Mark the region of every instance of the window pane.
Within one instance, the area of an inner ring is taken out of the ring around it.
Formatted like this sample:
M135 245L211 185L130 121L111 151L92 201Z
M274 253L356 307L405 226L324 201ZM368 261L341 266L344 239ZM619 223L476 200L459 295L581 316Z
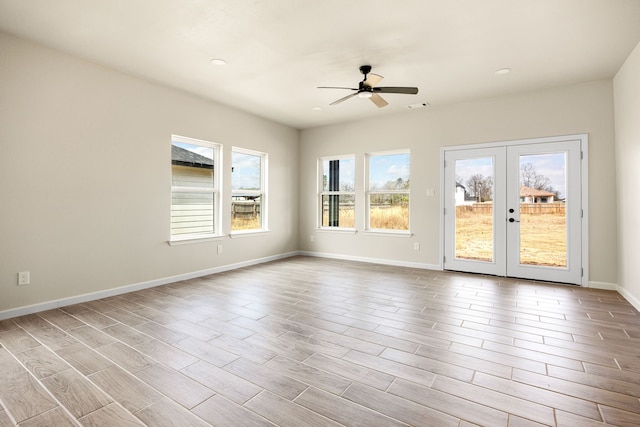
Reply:
M214 232L214 197L212 193L186 192L172 192L171 220L171 235L197 234L210 234Z
M354 191L355 162L353 158L348 159L330 160L323 160L322 164L323 170L323 186L322 191Z
M355 226L355 217L354 213L355 199L354 195L351 194L347 195L322 195L322 227L336 226L354 228Z
M262 195L248 195L234 194L232 198L232 230L236 231L241 230L253 230L262 228L261 215L261 207Z
M401 153L403 154L383 155L370 156L369 183L369 190L373 191L386 190L401 190L409 188L410 166L410 157L409 153Z
M236 152L232 152L232 190L261 190L262 175L261 168L261 155L256 155Z
M172 186L189 187L214 188L214 149L210 147L206 147L174 141L172 144L171 162L172 160Z
M369 199L370 205L369 225L371 229L384 229L405 230L409 229L409 194L372 194Z

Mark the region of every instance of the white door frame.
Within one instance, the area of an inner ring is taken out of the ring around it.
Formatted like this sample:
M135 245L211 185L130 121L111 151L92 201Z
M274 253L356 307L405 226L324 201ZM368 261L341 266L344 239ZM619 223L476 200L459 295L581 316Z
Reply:
M440 271L444 269L445 234L444 230L445 218L445 152L455 150L463 150L537 144L560 142L572 140L576 140L580 141L582 161L580 162L581 186L582 221L581 226L581 259L582 271L581 286L588 286L589 280L589 215L588 208L589 204L588 193L588 134L573 134L559 136L525 139L514 140L475 144L441 147L440 152L440 217L439 240L439 265Z

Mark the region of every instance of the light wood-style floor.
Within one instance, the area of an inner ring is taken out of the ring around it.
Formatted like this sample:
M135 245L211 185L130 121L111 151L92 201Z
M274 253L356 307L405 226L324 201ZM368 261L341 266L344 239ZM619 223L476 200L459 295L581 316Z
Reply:
M171 426L405 426L566 426L640 426L640 314L616 292L492 277L413 269L307 257L293 258L26 316L0 321L0 426L125 426L130 425Z

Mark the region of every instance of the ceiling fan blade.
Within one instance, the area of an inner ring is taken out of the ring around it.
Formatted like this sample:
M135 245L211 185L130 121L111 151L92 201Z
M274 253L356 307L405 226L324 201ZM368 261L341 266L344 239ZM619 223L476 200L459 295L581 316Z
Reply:
M355 92L351 94L337 100L329 104L330 105L335 105L340 103L344 101L357 95L358 95L358 92Z
M318 87L316 88L331 89L343 89L357 91L360 89L345 87Z
M384 77L373 73L369 73L367 76L366 81L365 79L364 84L370 87L375 87L383 78Z
M381 108L386 106L387 104L388 106L388 102L381 97L381 96L376 93L373 93L371 97L369 98L377 107Z
M416 87L380 87L376 88L373 88L373 91L377 93L388 93L409 94L417 94L418 92L418 88Z

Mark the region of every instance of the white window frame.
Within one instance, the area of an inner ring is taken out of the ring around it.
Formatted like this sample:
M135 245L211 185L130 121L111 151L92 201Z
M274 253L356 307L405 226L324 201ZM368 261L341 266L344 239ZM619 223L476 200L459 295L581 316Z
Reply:
M405 154L409 155L410 171L409 182L411 178L411 153L410 149L403 149L399 150L394 150L374 152L365 154L365 206L365 218L366 232L371 233L388 234L411 235L411 218L410 214L411 208L411 201L410 188L405 190L370 190L371 160L372 157L376 157L394 155ZM404 230L397 229L375 228L371 228L370 223L370 204L371 196L377 194L406 194L409 200L408 213L408 229Z
M323 197L325 196L338 195L352 195L355 203L356 197L355 177L357 166L355 154L346 154L348 155L326 156L318 158L317 165L317 182L318 194L317 201L318 205L317 212L317 225L319 230L336 230L355 231L356 211L356 205L354 205L354 227L332 226L323 226ZM323 165L324 161L343 160L347 159L353 160L354 166L354 187L353 191L334 191L324 190L324 170Z
M213 231L210 233L191 233L187 234L173 235L171 229L171 220L169 231L169 243L174 244L187 243L191 241L205 241L211 239L218 239L222 237L221 232L221 225L222 199L221 195L222 177L221 173L222 167L221 161L222 157L222 145L208 141L176 135L171 135L171 147L174 142L189 144L213 149L213 187L199 187L177 186L173 186L173 171L171 159L169 163L171 170L171 195L177 192L202 193L213 194ZM172 205L172 201L170 201L170 210Z
M260 196L260 216L261 226L259 229L239 230L233 230L230 224L230 236L235 236L267 232L268 230L268 184L267 186L268 175L267 171L268 165L268 154L263 152L243 148L234 146L231 153L231 159L233 159L233 153L245 154L260 157L261 164L260 165L260 190L234 190L231 187L231 198L229 206L230 213L234 196L239 194ZM233 173L232 171L231 184L233 188Z

